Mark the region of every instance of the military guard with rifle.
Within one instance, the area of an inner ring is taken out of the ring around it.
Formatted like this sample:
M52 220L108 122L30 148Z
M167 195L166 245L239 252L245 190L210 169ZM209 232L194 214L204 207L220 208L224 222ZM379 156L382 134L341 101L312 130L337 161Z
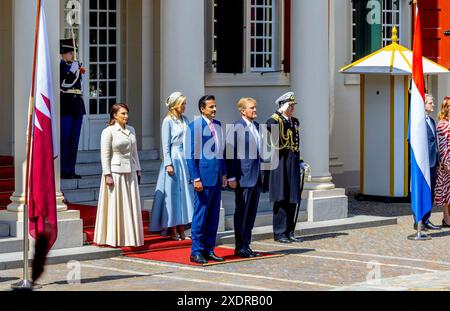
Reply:
M61 129L61 136L60 140L61 148L61 177L64 179L78 179L82 177L75 173L75 166L77 157L77 153L83 118L86 113L85 107L82 95L82 77L85 71L84 69L76 59L76 51L75 40L71 39L65 39L60 41L60 51L61 55L60 70L60 77Z

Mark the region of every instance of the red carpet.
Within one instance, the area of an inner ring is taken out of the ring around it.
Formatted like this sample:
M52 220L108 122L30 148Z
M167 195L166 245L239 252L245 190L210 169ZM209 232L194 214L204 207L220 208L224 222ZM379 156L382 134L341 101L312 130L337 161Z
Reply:
M9 198L13 193L15 188L14 179L14 161L13 157L7 156L0 156L0 210L5 210L7 206L11 202Z
M284 256L280 254L266 253L259 253L263 256L252 258L243 258L235 256L233 248L217 247L215 249L215 254L225 259L225 262L218 262L210 261L206 264L202 265L190 262L190 247L167 250L152 251L143 253L125 254L125 256L130 257L156 261L169 262L187 265L198 266L208 266L238 262L272 258Z
M148 233L149 211L143 211L142 216L144 228L144 245L140 247L123 247L122 249L124 253L148 252L148 251L163 250L184 247L190 247L191 243L191 240L178 241L174 241L167 237L163 237L158 234ZM70 210L80 210L80 217L83 221L83 232L86 238L84 243L92 243L94 238L96 214L97 210L97 206L92 206L76 204L70 204L69 202L68 206ZM107 246L99 246L102 247L109 247Z

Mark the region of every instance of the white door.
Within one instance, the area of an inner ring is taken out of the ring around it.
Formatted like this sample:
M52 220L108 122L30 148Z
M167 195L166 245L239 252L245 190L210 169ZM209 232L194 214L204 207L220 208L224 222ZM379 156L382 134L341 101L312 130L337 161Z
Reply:
M80 17L75 20L74 30L75 37L79 43L79 59L88 72L84 75L83 86L84 101L87 113L84 120L79 146L79 150L100 150L100 136L108 121L110 107L117 102L120 97L119 91L120 87L119 44L119 16L120 0L66 0L66 17L78 5ZM70 19L66 18L65 25L65 38L71 37L72 32L69 25Z

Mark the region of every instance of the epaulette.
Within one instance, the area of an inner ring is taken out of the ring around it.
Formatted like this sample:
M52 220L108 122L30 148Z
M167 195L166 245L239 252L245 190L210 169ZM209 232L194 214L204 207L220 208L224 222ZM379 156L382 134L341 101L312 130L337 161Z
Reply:
M280 120L281 120L279 115L275 113L275 114L272 115L271 118L278 122L280 122Z

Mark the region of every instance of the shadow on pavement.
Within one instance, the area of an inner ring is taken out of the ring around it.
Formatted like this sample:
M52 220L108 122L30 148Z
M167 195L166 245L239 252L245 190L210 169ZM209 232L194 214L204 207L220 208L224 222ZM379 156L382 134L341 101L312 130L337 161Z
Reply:
M12 281L16 281L20 280L20 278L14 277L8 277L6 278L0 278L0 283L3 283Z
M433 238L446 237L450 236L450 231L446 230L448 231L443 230L443 231L431 233L429 233L429 230L427 234Z
M346 233L341 233L337 232L339 233L329 233L314 235L309 236L305 236L302 238L306 241L314 241L324 239L332 238L336 238L340 236L347 236L350 234Z
M143 277L150 277L156 275L160 275L174 273L172 272L168 272L164 273L156 273L145 275L121 275L105 276L93 278L83 279L79 282L82 284L96 283L99 282L113 281L125 279L129 279ZM57 281L55 282L50 283L46 284L41 285L43 286L58 285L66 285L70 284L66 281Z
M287 255L292 254L300 254L312 252L315 252L315 249L304 249L298 248L300 249L287 249L274 251L270 251L270 253L279 254Z

